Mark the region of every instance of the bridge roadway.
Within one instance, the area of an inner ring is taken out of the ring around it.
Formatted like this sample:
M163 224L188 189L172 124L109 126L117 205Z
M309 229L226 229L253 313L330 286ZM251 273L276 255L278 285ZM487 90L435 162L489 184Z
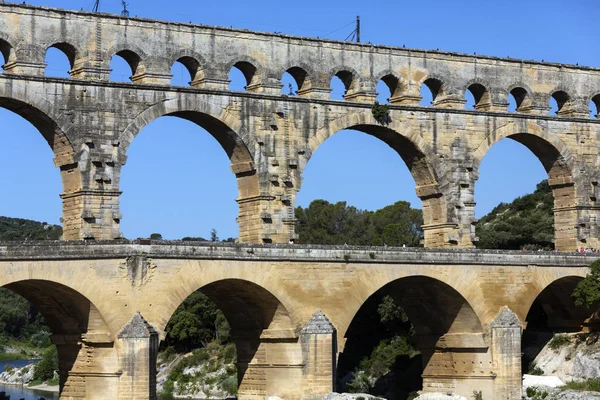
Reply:
M230 244L147 240L143 241L0 242L0 285L23 295L42 313L52 330L52 341L59 347L61 399L155 399L156 351L171 315L187 296L199 289L217 303L229 322L237 348L241 399L262 399L275 395L287 400L314 398L334 390L337 359L343 352L350 325L362 305L375 293L390 294L400 303L415 327L417 344L423 355L423 390L459 393L469 398L474 390L482 390L485 399L521 399L521 331L577 331L586 328L587 312L574 306L568 294L586 273L588 265L599 256L592 254L433 249L256 244Z

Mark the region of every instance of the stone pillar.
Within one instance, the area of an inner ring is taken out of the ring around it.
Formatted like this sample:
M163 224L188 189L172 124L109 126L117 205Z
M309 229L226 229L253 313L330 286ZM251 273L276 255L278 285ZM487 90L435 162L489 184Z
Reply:
M263 400L270 397L277 397L288 400L302 400L302 357L298 338L292 330L274 330L266 329L257 338L236 338L238 378L239 383L238 400Z
M101 240L122 238L119 229L119 225L121 217L119 210L119 201L120 191L110 190L79 190L74 192L62 194L61 197L63 201L63 238L66 240L73 240L90 239Z
M99 400L109 398L117 399L118 393L118 385L120 374L114 353L113 343L108 334L95 332L78 335L51 335L52 342L56 345L59 357L59 382L61 392L60 396L61 400L83 399L90 400Z
M302 345L304 389L303 390L305 397L311 398L311 396L317 398L321 397L335 390L336 370L336 354L337 352L336 329L321 310L318 310L306 324L301 331L301 341Z
M117 336L117 346L122 374L119 381L119 395L118 399L125 400L135 399L138 400L156 400L156 363L158 350L159 340L157 331L148 323L144 320L139 311L120 332Z
M496 376L494 383L494 391L493 400L517 400L522 398L521 354L521 342L522 326L517 316L506 306L503 306L490 325L490 332L492 363L492 369Z

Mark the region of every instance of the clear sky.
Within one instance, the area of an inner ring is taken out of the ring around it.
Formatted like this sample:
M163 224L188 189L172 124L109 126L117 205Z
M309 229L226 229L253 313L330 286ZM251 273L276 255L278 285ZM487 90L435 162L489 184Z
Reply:
M598 1L513 0L493 1L385 1L371 2L347 0L289 2L281 1L249 1L128 0L130 15L143 17L280 32L297 35L344 39L352 30L352 22L358 14L362 18L362 41L382 44L560 62L600 67L600 48L595 30L600 9ZM172 117L163 117L147 125L136 138L128 152L128 163L123 169L121 183L122 230L127 238L146 237L155 231L170 239L192 236L209 237L211 228L216 228L222 238L237 237L237 188L226 155L211 136L193 123ZM328 139L314 154L305 171L296 205L306 206L313 200L345 201L360 208L374 210L403 199L420 208L420 200L415 196L413 180L399 156L379 140L359 132L343 131ZM4 192L0 199L0 215L58 223L61 213L61 184L59 172L52 163L53 154L39 133L26 121L6 110L0 108L0 178ZM506 202L531 191L546 175L540 163L527 148L505 138L494 146L483 161L475 193L477 217L484 215L500 202ZM47 55L47 75L66 76L68 65L65 57L52 48ZM31 4L74 9L91 9L93 0L26 0ZM112 65L112 80L128 80L128 68L117 56ZM119 13L122 7L119 0L100 0L100 11ZM185 85L190 78L180 66L174 65L173 85ZM231 75L232 89L240 89L244 84L234 70ZM340 86L333 82L333 99L340 96ZM381 90L382 101L387 94Z

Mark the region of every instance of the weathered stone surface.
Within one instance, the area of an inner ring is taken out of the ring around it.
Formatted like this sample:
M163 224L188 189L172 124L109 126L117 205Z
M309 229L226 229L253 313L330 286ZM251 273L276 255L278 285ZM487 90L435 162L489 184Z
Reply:
M155 241L93 242L89 241L0 243L0 285L23 295L45 315L59 349L63 395L67 399L78 393L102 393L114 389L109 398L130 399L125 382L133 382L151 393L152 384L138 367L150 371L157 343L152 341L154 329L164 338L164 330L175 309L192 293L200 289L217 303L229 321L236 344L240 374L240 399L275 396L289 400L298 400L312 392L317 399L334 390L337 357L344 349L349 325L367 299L384 287L397 299L415 327L415 340L425 360L423 375L425 392L457 393L470 399L474 390L482 390L485 399L494 399L498 383L520 384L520 330L535 300L541 301L549 320L568 321L570 329L580 329L588 316L575 317L579 308L567 302L571 297L560 295L562 302L555 304L557 295L567 291L588 273L588 266L599 254L480 251L469 249L448 249L372 248L270 244L239 244ZM151 260L151 273L132 274L127 260Z
M540 160L548 174L555 199L555 244L560 250L573 250L582 246L600 247L599 145L600 120L589 117L588 102L600 103L600 71L593 68L513 59L370 45L124 17L0 2L0 50L6 60L0 79L0 105L16 112L37 126L52 148L63 179L63 223L65 239L120 239L119 224L123 216L119 210L120 176L128 148L142 127L163 115L173 115L196 122L216 138L229 156L238 185L240 241L286 243L295 236L294 201L302 183L302 174L316 149L333 134L344 129L355 129L377 137L396 150L412 174L422 204L426 247L473 247L475 214L474 189L480 163L489 149L502 138L512 138L529 148ZM71 79L44 77L44 54L50 46L64 51L71 63ZM373 118L371 108L380 79L388 85L392 93L388 125L382 125ZM116 54L123 56L132 68L132 83L109 82L110 60ZM170 69L175 61L183 62L192 77L191 87L170 87ZM228 92L228 75L232 66L241 69L247 80L246 92ZM346 87L345 102L329 99L331 77L341 77ZM282 95L280 78L287 70L299 85L298 96ZM425 84L434 94L432 107L419 107L420 89ZM464 109L466 91L476 98L475 110ZM558 115L548 115L551 96L559 103ZM512 94L517 101L517 112L507 112L508 97Z

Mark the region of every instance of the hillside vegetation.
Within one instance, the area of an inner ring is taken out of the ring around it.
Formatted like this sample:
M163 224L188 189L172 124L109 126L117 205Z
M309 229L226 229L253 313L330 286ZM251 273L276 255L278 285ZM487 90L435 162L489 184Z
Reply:
M62 232L62 227L55 225L19 218L0 217L0 240L55 240L60 239Z
M479 220L476 227L476 233L479 238L477 248L514 250L523 249L531 250L542 249L550 250L554 248L553 238L554 234L554 219L553 214L554 200L551 188L546 180L538 184L534 192L517 198L510 203L501 203L488 214Z

